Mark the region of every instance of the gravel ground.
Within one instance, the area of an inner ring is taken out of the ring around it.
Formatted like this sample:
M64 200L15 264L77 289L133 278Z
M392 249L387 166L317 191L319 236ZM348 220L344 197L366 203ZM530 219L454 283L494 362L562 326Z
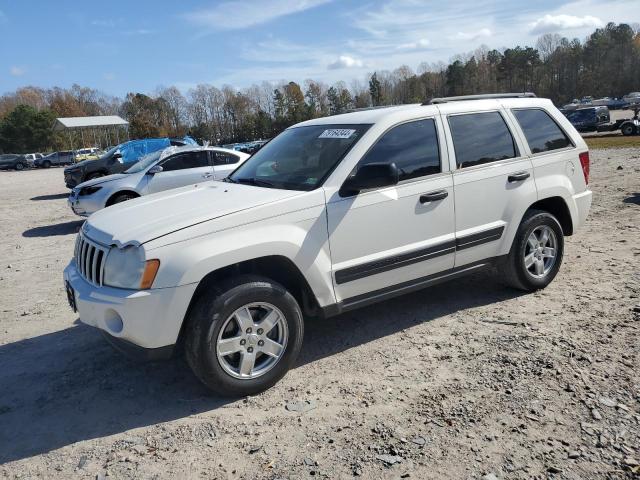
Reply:
M115 353L93 329L81 325L66 303L61 278L80 223L67 209L61 169L0 173L0 292L0 478L150 478L221 479L378 478L561 479L638 478L640 455L640 268L640 148L592 151L593 209L585 227L568 240L563 268L550 288L529 295L505 288L487 273L469 277L322 322L308 322L300 363L277 386L258 396L234 401L212 397L194 378L182 360L137 365Z

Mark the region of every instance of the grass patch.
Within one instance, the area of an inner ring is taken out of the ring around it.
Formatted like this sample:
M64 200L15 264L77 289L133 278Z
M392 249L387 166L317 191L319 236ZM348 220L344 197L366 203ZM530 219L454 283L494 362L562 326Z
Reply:
M604 136L599 136L585 137L584 139L590 149L620 148L629 148L633 147L640 148L640 135L629 136L617 135L608 135Z

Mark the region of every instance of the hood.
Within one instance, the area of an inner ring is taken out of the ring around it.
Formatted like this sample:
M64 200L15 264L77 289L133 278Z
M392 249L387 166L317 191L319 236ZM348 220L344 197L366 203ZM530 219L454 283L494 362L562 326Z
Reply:
M73 190L80 190L81 188L99 185L104 183L111 182L122 178L130 175L121 173L119 174L114 174L96 178L87 181L79 184Z
M64 169L66 171L84 168L84 166L85 166L90 163L96 161L94 160L84 160L82 161L74 164Z
M207 182L145 196L106 208L93 214L83 225L83 232L92 239L104 245L114 245L123 246L128 244L139 245L168 234L194 225L233 215L238 215L237 225L243 223L238 213L276 202L282 199L299 195L304 192L266 188L219 182Z

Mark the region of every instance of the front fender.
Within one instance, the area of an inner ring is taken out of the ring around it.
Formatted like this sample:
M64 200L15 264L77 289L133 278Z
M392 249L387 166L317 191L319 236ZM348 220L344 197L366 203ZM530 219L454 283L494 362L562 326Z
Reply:
M324 206L314 208L264 220L200 236L146 250L146 258L160 258L161 266L153 288L165 288L198 283L209 273L234 264L268 256L281 256L290 260L300 271L307 281L321 306L336 303L331 278L331 263L327 235L326 214Z

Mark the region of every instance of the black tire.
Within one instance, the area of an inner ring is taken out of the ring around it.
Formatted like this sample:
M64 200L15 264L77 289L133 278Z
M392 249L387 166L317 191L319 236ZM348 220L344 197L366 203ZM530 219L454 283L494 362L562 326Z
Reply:
M123 193L117 194L108 204L109 206L124 202L138 197L139 196L132 193L123 192L125 193Z
M621 131L624 136L630 136L635 134L635 130L636 130L634 125L630 123L626 124L625 124L621 127Z
M105 176L105 174L101 172L95 172L86 176L86 178L82 182L95 179Z
M187 361L194 373L209 389L223 396L240 396L253 395L268 389L280 380L293 365L301 349L304 331L304 324L301 310L294 297L281 285L267 278L255 275L240 275L218 285L214 285L197 299L186 320L185 343L185 352ZM224 369L219 360L216 349L218 336L227 319L241 307L257 302L265 302L278 308L284 317L288 331L288 337L283 354L272 368L256 378L244 379L234 377Z
M17 163L15 166L15 170L17 171L21 171L25 169L25 165L22 163Z
M43 168L50 168L51 166L51 162L47 160L43 162L42 165Z
M536 210L529 210L525 214L520 224L509 253L498 266L502 279L509 286L526 291L533 291L545 288L556 277L562 262L564 247L564 237L561 225L555 217L546 211ZM525 265L525 257L528 246L528 240L533 231L545 226L551 229L555 235L556 244L555 261L550 269L541 276L535 276Z

